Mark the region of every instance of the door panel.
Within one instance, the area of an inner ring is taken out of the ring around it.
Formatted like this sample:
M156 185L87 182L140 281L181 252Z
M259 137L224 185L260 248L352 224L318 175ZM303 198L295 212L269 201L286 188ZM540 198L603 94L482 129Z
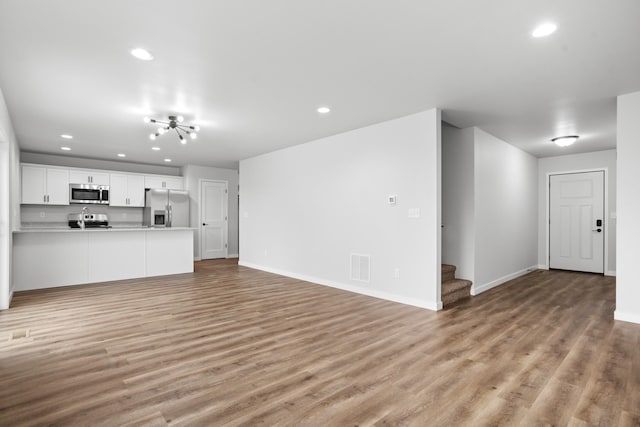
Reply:
M201 189L201 196L200 200L201 208L201 259L225 258L227 255L227 237L228 233L227 226L227 182L203 181Z
M596 226L596 220L604 220L604 171L556 175L550 175L550 222L549 227L550 257L549 264L551 268L600 273L604 273L604 226Z

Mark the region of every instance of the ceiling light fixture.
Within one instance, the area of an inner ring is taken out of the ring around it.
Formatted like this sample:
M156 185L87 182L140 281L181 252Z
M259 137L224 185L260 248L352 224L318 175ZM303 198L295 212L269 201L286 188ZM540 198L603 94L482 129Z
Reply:
M130 51L130 52L133 56L141 60L145 61L149 61L154 59L154 57L151 53L144 49L140 48L135 48Z
M572 145L579 137L580 136L574 135L567 135L569 136L564 136L552 138L551 141L560 147L564 147Z
M543 23L535 28L531 35L536 38L539 38L547 36L555 32L557 28L556 24L550 23Z
M62 150L65 151L70 151L71 149L70 147L64 146L59 148Z
M73 139L73 136L68 134L61 134L60 137L64 139Z
M159 151L160 149L160 147L155 146L150 148L154 151Z
M169 158L165 158L164 161L166 162L170 162L173 161Z
M321 107L317 108L317 112L321 114L326 114L330 112L331 110L330 108L325 106L326 107Z
M158 129L157 132L150 134L149 139L154 140L159 136L171 130L175 130L179 138L181 144L186 144L187 140L183 135L187 135L194 139L198 138L196 132L200 131L200 127L181 123L185 119L181 116L169 115L167 121L160 120L147 117L143 118L145 123L158 123L164 125Z
M126 154L122 153L118 153L117 156L122 158L126 157Z

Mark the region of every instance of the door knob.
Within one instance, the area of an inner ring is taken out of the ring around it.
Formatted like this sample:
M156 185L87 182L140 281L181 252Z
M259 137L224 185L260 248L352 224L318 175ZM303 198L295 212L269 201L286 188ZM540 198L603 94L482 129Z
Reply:
M204 223L201 225L205 226L208 224Z
M597 231L599 233L603 230L599 228L591 231Z

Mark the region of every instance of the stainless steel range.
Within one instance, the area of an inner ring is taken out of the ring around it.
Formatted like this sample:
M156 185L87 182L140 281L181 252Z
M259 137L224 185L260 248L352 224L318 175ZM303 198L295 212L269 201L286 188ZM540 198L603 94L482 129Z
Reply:
M84 224L84 228L110 228L108 220L108 216L105 214L101 214L81 213L79 214L69 214L67 218L68 218L68 224L70 228L83 228L81 224Z

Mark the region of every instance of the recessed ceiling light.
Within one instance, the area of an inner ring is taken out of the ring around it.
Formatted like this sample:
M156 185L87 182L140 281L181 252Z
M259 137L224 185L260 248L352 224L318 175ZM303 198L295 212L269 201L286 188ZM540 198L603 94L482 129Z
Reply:
M73 136L68 134L61 134L60 137L64 139L73 139Z
M173 161L169 158L165 158L164 161L166 162L170 162Z
M543 23L534 29L534 30L531 34L533 37L538 38L547 36L555 32L557 28L556 24L550 23Z
M576 135L570 135L568 136L564 136L552 138L551 141L557 145L557 146L564 147L571 145L580 137Z
M66 151L70 151L71 149L72 148L65 146L60 147L61 150Z
M332 110L328 107L319 107L318 109L317 107L317 112L321 114L326 114L330 112Z
M141 60L148 61L153 60L154 58L152 54L146 50L141 48L134 48L136 49L132 49L130 53L135 57Z
M155 146L151 148L151 149L155 151L159 151L160 149L160 147Z
M122 157L122 158L126 157L126 154L122 153L118 153L117 155L118 157Z

